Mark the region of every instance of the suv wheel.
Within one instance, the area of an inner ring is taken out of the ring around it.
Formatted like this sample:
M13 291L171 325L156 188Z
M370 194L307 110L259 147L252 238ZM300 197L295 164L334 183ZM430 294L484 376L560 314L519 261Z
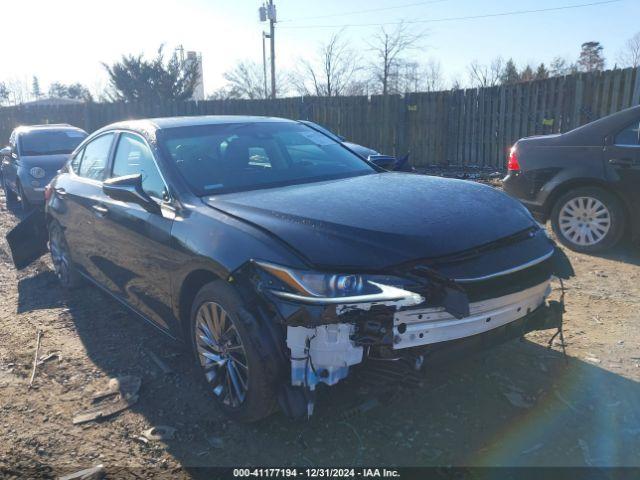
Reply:
M240 297L225 281L217 280L206 285L199 291L193 303L191 311L190 334L192 346L201 375L211 393L224 412L233 419L245 422L256 421L274 412L276 404L274 373L274 365L270 365L269 347L264 343L265 339L260 337L260 329L255 319L244 310Z
M612 194L598 187L583 187L567 192L556 201L551 214L551 220L553 229L560 242L569 248L578 252L591 253L601 252L615 245L620 239L624 231L624 212L619 200Z
M71 260L71 254L62 228L58 222L54 221L49 225L49 248L55 273L64 289L71 289L77 287L81 282L80 274L76 271Z

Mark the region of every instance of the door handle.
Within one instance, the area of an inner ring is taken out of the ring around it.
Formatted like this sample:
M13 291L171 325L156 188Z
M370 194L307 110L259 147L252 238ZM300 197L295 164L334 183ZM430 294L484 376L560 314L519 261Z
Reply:
M65 189L61 187L55 187L54 190L58 196L62 197L63 199L67 194L67 193Z
M629 158L613 158L609 160L609 164L611 165L625 167L630 167L634 165L634 163L633 159Z
M98 216L104 216L108 213L108 209L105 207L101 205L92 205L91 207Z

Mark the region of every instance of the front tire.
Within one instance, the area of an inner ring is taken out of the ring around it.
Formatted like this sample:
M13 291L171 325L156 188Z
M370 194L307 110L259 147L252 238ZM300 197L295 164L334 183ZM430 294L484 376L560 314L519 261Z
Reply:
M226 415L236 420L244 422L252 422L262 419L275 411L276 404L274 355L257 321L244 308L242 300L232 287L222 280L216 280L201 288L193 303L190 316L190 333L191 343L201 377Z
M582 187L570 191L561 196L555 203L551 215L552 227L556 236L562 244L575 251L586 253L597 253L613 247L620 239L624 231L625 220L623 207L617 197L603 189L596 187Z
M7 204L15 202L17 199L15 192L13 192L7 184L6 181L4 174L2 177L2 187L5 193L6 200Z

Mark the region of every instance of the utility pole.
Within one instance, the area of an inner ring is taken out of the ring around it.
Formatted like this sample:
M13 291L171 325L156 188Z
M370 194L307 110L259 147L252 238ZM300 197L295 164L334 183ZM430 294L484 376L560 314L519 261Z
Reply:
M267 83L267 76L266 55L265 38L269 38L269 36L266 32L262 32L262 45L263 65L263 69L264 91L264 98L268 98L269 95Z
M271 81L271 98L276 98L276 85L275 62L275 24L277 20L276 7L272 0L268 0L259 10L260 20L263 22L268 19L270 24L270 31L268 37L270 41Z

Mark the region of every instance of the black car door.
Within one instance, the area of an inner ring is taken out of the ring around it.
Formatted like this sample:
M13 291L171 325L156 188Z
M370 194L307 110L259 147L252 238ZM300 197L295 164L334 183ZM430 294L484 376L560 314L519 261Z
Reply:
M640 119L636 119L633 123L611 136L607 139L604 151L605 166L607 177L624 197L634 215L638 216L640 211Z
M101 284L106 283L100 267L102 259L106 253L107 243L99 222L101 214L99 206L104 195L102 191L102 182L105 176L116 133L108 132L92 139L72 158L66 171L58 176L53 183L53 197L48 204L54 218L62 225L73 261L79 270Z
M170 273L176 266L175 256L172 251L171 230L175 215L170 200L167 186L160 172L152 151L144 138L132 132L121 132L118 137L110 174L112 178L141 173L143 189L161 206L160 213L151 213L138 204L124 202L107 197L103 198L99 205L102 210L100 230L108 240L108 253L102 260L102 272L107 278L108 289L148 318L167 329L172 316L171 303Z

